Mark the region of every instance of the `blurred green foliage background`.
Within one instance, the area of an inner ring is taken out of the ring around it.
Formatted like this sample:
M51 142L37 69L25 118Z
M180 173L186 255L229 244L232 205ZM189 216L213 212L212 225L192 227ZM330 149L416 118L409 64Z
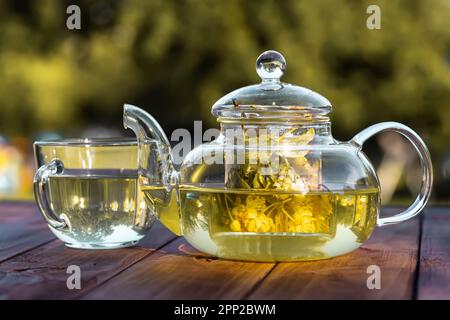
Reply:
M208 127L218 126L210 113L211 105L228 91L258 81L254 61L263 50L272 49L282 52L287 61L287 72L282 80L311 88L327 97L333 104L333 129L336 139L347 140L358 131L375 122L393 120L405 123L417 131L428 144L435 164L438 194L447 198L449 173L445 163L450 151L450 2L446 0L337 1L329 0L246 1L230 0L166 0L66 1L50 0L28 1L1 0L0 8L0 134L9 137L22 137L30 143L40 133L52 131L67 136L78 136L88 127L122 128L122 106L125 102L144 107L156 117L167 131L180 127L191 128L193 120L204 120ZM80 5L82 15L82 30L66 29L66 8L71 4ZM381 30L369 30L366 26L367 8L371 3L381 7Z

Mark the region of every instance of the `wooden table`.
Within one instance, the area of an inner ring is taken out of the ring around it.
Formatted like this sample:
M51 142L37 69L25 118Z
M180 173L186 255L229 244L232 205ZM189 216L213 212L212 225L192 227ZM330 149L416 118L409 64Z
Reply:
M181 238L176 237L157 222L148 236L137 247L121 249L96 251L68 249L53 236L39 214L34 203L18 202L1 202L0 207L0 299L436 299L450 299L450 208L432 207L425 210L425 214L408 222L376 229L370 240L359 249L349 254L329 260L297 263L257 263L228 261L208 257L196 251ZM66 272L69 265L76 265L81 267L81 289L67 290L66 281L69 276ZM367 268L371 265L379 265L381 272L381 289L368 290L367 285ZM388 208L382 214L392 214L402 208Z

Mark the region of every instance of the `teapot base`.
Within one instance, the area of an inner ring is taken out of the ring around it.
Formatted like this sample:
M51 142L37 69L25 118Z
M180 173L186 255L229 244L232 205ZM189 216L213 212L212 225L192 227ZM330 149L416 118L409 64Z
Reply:
M217 245L217 256L220 258L239 260L271 262L306 261L326 259L345 254L356 249L362 244L355 235L354 233L344 226L338 226L334 237L330 237L322 234L271 234L264 235L260 234L251 234L219 233L214 236L214 240Z
M208 241L207 232L200 232L199 230L186 236L187 241L198 250L222 259L259 262L290 262L307 261L327 259L346 254L360 247L368 237L358 238L352 229L344 225L337 225L336 232L333 236L322 234L286 233L248 233L226 232L215 233Z

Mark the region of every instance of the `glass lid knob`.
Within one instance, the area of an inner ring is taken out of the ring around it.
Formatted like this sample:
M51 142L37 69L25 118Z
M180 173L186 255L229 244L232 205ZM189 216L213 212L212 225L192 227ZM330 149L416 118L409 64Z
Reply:
M263 52L257 59L256 62L256 70L263 82L272 81L278 81L283 75L286 68L286 61L282 54L278 52L273 50Z

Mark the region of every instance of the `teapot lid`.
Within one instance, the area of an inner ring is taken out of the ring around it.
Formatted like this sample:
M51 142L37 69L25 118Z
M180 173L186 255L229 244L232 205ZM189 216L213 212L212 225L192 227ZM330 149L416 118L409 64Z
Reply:
M331 104L328 99L317 93L309 89L295 85L281 82L280 79L283 75L286 69L286 61L282 54L276 51L270 50L262 53L256 60L256 71L262 80L259 84L247 86L236 90L229 93L220 99L213 105L212 110L213 115L222 119L231 118L264 118L287 117L303 117L306 115L327 115L331 110Z

